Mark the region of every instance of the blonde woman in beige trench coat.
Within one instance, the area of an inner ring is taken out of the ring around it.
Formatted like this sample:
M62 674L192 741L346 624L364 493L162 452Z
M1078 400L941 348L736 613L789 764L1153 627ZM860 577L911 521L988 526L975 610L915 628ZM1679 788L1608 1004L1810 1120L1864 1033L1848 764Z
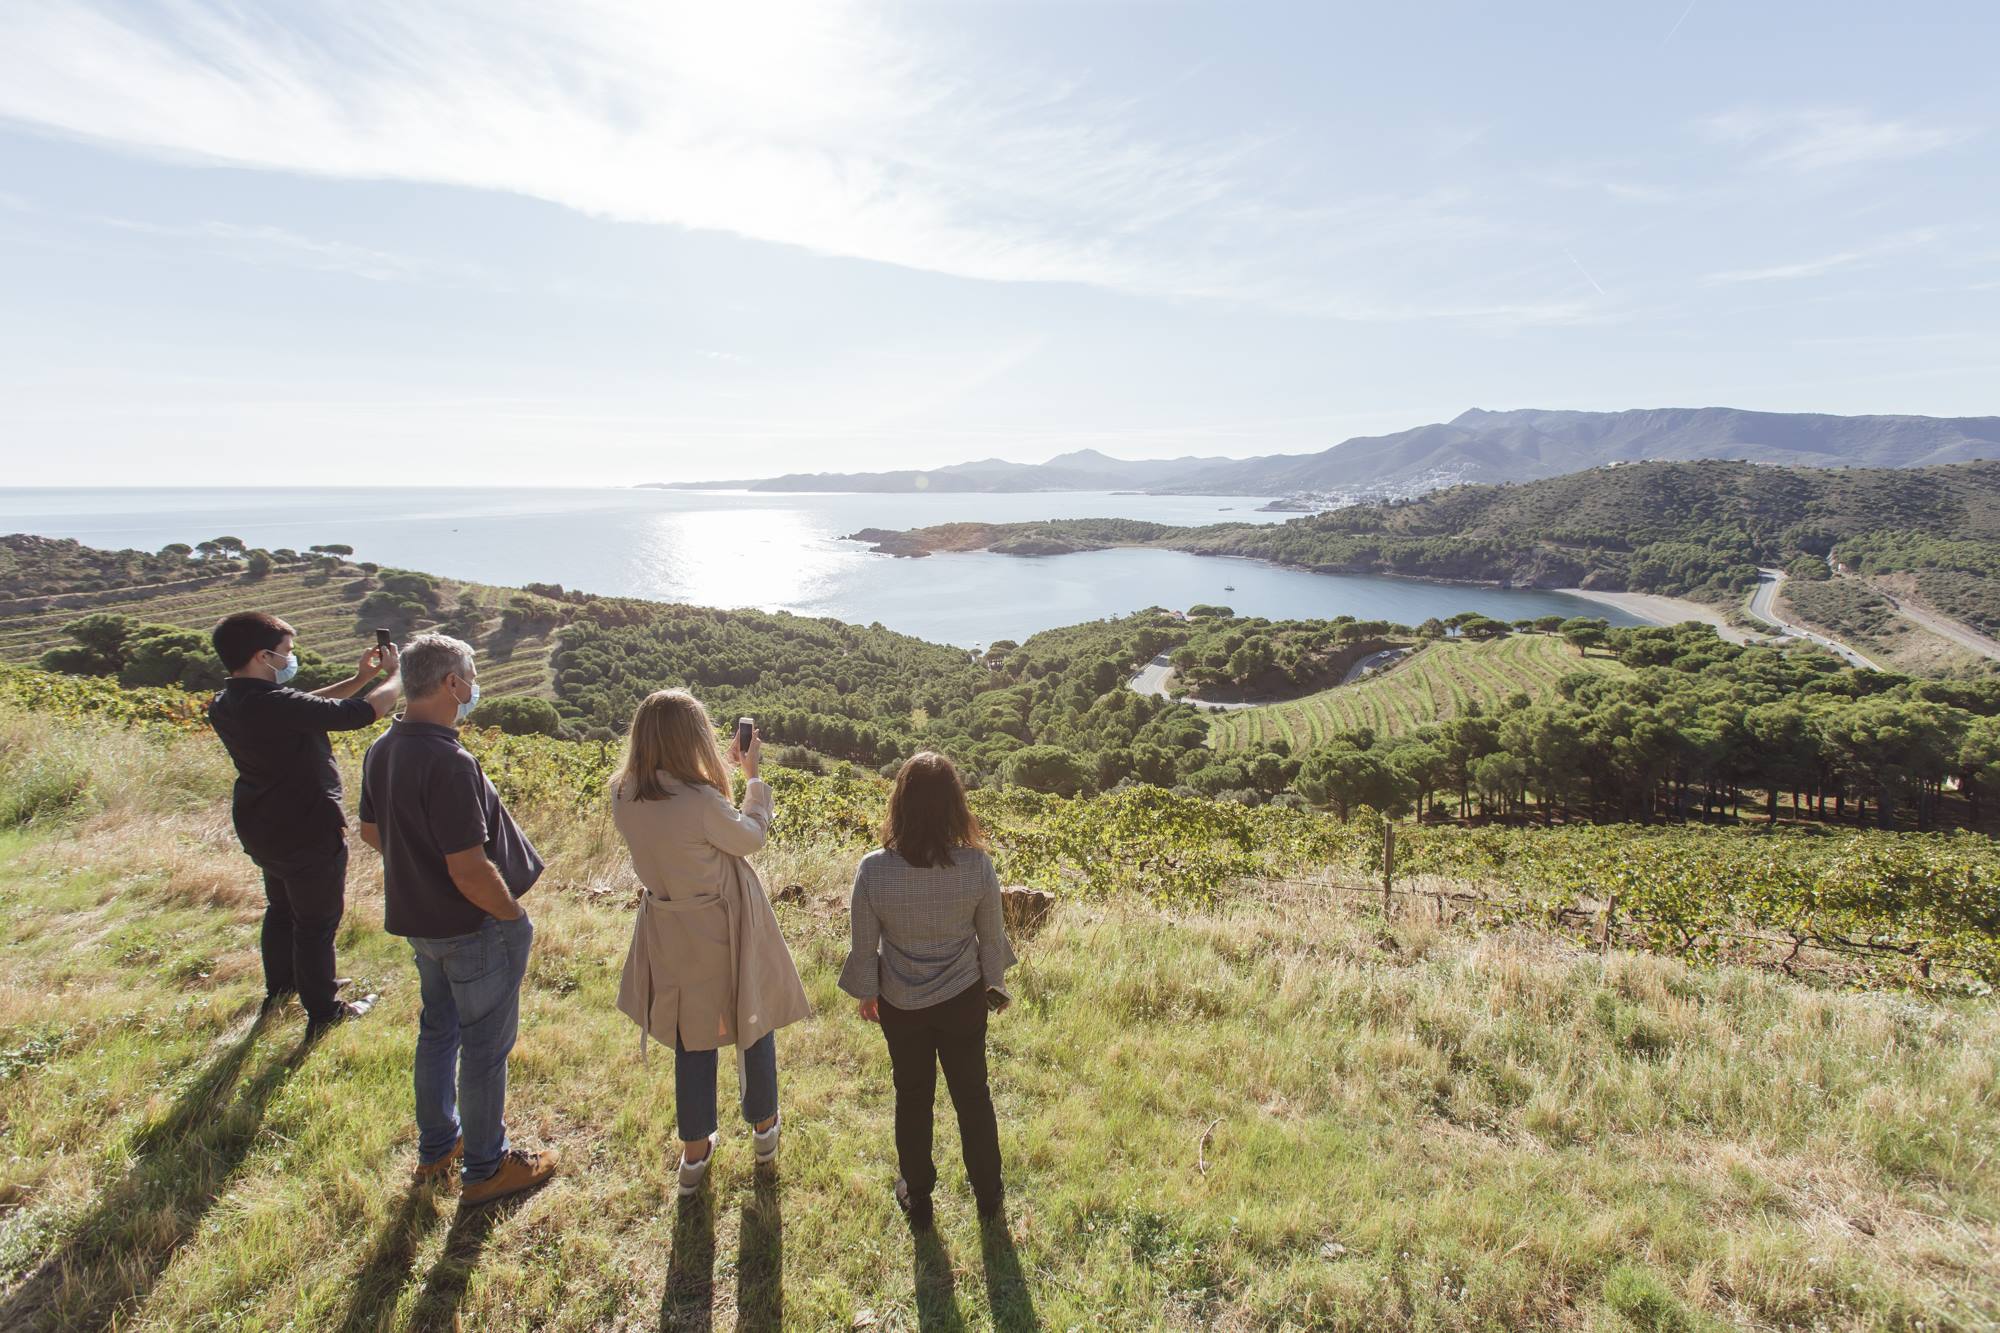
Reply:
M738 1048L742 1114L753 1130L753 1151L759 1168L776 1163L780 1128L774 1032L810 1015L810 1007L765 891L746 858L766 841L773 813L771 789L757 776L762 739L754 737L746 754L732 740L727 761L741 766L748 782L740 810L732 803L730 778L710 718L700 702L683 690L662 690L642 701L633 719L624 766L613 782L613 816L644 889L620 988L619 1006L650 1038L675 1047L676 1115L680 1139L679 1194L685 1198L700 1190L718 1140L716 1098L718 1047Z

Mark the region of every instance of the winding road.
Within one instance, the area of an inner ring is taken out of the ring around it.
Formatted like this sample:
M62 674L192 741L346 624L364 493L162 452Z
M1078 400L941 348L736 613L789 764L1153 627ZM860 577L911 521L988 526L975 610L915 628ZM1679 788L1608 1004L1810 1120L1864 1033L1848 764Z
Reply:
M1129 688L1141 694L1164 696L1168 693L1167 684L1172 672L1171 654L1161 653L1133 675L1128 682ZM1341 684L1351 684L1374 672L1385 668L1413 650L1405 647L1386 649L1369 655L1351 665L1343 676ZM1205 709L1224 711L1254 708L1273 701L1209 701L1189 697L1186 702Z
M1167 696L1167 681L1173 670L1169 653L1161 653L1136 673L1128 682L1128 687L1140 694ZM1204 709L1223 711L1245 709L1260 706L1256 701L1214 702L1187 697L1186 702Z
M1350 666L1341 680L1342 685L1352 684L1370 674L1386 668L1404 656L1414 651L1413 647L1399 647L1379 651L1364 657Z
M1753 592L1747 606L1748 614L1753 618L1778 630L1781 636L1804 639L1826 647L1851 665L1871 670L1881 670L1879 666L1846 644L1784 621L1776 615L1775 599L1787 577L1783 571L1775 568L1759 568L1759 586Z

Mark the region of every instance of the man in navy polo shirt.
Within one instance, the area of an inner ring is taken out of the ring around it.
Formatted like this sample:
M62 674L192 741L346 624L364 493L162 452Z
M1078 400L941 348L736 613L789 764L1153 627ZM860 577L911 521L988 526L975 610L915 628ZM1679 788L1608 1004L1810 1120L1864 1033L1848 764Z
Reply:
M457 728L478 701L472 647L447 635L424 632L405 644L401 660L408 701L403 715L371 746L364 760L359 810L361 836L384 858L385 930L409 939L419 976L422 1006L414 1062L415 1108L419 1131L417 1178L434 1180L462 1158L461 1207L473 1207L541 1185L555 1170L554 1153L512 1149L504 1120L508 1058L517 1038L520 994L534 931L518 900L540 876L544 863L506 809L477 759L459 743Z
M260 937L268 1013L296 991L306 1012L309 1038L316 1038L332 1024L366 1014L369 1002L338 999L334 937L343 914L347 848L341 778L327 733L369 727L391 710L400 691L395 648L372 648L361 656L355 676L309 693L287 686L297 669L294 628L274 615L250 610L228 616L215 626L210 639L230 677L208 707L208 718L238 769L231 810L238 840L263 873L267 904Z

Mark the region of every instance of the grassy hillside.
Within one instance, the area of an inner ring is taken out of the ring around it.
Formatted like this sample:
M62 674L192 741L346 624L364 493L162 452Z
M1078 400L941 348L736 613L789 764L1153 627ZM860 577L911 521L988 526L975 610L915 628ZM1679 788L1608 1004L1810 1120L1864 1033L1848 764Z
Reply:
M1571 672L1621 673L1625 670L1614 657L1600 651L1585 655L1553 635L1519 634L1488 642L1440 641L1421 648L1388 672L1280 704L1219 714L1211 721L1210 743L1219 750L1258 750L1272 740L1282 740L1297 751L1364 727L1383 737L1407 734L1423 726L1461 715L1472 702L1489 711L1516 693L1538 698L1552 693L1557 681Z
M268 610L296 626L300 645L347 666L373 641L374 622L357 614L364 591L356 587L358 571L328 576L315 570L277 570L260 580L231 576L193 586L169 584L138 598L116 589L63 597L60 605L34 609L13 609L0 602L0 662L31 663L45 650L68 642L61 627L96 609L122 612L148 621L207 632L225 614L248 608ZM502 633L497 613L483 620L474 640L482 652L481 686L488 695L550 695L548 626L537 626L522 635ZM486 607L504 606L510 590L444 581L457 595L472 594Z
M341 946L347 970L385 997L377 1014L306 1052L297 1012L256 1024L255 880L225 831L226 763L201 731L114 729L0 709L0 1082L0 1327L231 1329L1005 1328L1974 1328L2000 1320L2000 1018L1989 1001L1846 991L1614 950L1604 961L1555 935L1335 909L1324 891L1273 884L1171 912L1129 895L1067 901L1022 952L1016 1009L995 1021L992 1063L1010 1186L1008 1225L982 1236L965 1197L950 1115L939 1119L940 1233L913 1245L891 1204L890 1082L880 1039L834 991L853 845L804 825L758 858L768 881L807 891L778 910L819 1015L779 1037L787 1142L777 1181L755 1185L742 1132L729 1125L710 1192L687 1209L671 1199L672 1061L640 1062L632 1028L612 1006L634 888L599 808L506 774L551 871L528 901L539 923L511 1089L514 1133L561 1147L568 1169L540 1194L469 1221L454 1218L452 1192L411 1189L408 1067L417 996L405 946L382 934L375 859L359 850Z

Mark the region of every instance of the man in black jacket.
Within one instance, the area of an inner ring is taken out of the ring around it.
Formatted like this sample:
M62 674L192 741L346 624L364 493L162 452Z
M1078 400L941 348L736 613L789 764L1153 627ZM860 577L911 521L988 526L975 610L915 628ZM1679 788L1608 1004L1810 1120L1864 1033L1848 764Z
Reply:
M347 823L340 776L327 733L369 727L393 708L400 689L396 648L372 648L362 655L354 677L309 693L287 687L297 668L292 626L264 612L241 612L224 618L212 631L212 642L230 676L207 710L209 719L238 769L231 811L241 845L263 873L267 905L260 938L268 1010L296 991L307 1014L309 1039L333 1024L365 1014L373 996L358 1002L338 999L333 941L344 910Z

